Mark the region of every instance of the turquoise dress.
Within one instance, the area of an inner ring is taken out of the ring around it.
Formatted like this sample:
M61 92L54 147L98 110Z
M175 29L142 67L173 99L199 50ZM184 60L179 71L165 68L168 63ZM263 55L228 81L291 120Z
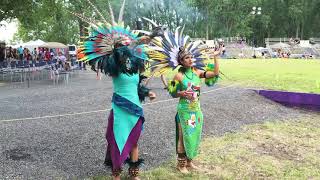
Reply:
M113 129L115 133L115 139L120 152L121 153L131 131L136 124L138 120L141 117L136 114L134 114L126 110L126 107L122 107L119 104L118 106L114 100L112 103L112 107L114 115L114 122ZM138 93L138 88L137 88L139 81L139 74L133 74L132 76L125 74L121 74L117 77L113 78L113 81L114 93L126 99L135 105L142 109L142 106L139 100ZM128 105L127 107L130 108Z
M112 77L114 93L112 99L112 109L109 116L106 137L108 144L107 152L106 161L111 161L112 168L115 170L120 169L125 160L128 158L133 146L137 144L142 128L144 121L144 117L140 100L138 94L139 74L129 74L121 73L116 77Z

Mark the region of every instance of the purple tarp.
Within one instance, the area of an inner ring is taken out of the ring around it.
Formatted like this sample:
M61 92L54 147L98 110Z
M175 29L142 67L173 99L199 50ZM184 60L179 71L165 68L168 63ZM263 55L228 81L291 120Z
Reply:
M258 94L263 96L276 102L289 106L293 106L302 107L314 110L316 110L320 111L320 94L303 93L291 92L280 91L264 90L255 90Z

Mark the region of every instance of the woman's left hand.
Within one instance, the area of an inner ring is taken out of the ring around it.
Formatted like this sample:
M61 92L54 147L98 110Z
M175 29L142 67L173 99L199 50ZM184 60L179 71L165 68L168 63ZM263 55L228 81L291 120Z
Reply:
M216 57L221 55L221 50L217 50L219 51L214 51L213 56Z
M155 93L150 91L148 95L150 100L152 101L153 100L156 98L156 94Z

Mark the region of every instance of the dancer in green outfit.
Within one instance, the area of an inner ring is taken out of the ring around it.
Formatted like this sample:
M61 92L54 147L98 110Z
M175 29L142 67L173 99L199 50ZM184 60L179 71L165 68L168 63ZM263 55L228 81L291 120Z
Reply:
M204 49L200 48L200 43L196 42L188 42L188 36L183 36L182 32L179 33L179 28L177 28L175 32L176 33L166 32L163 38L156 38L153 42L153 47L150 47L155 51L150 56L157 64L156 70L163 72L166 68L170 68L174 69L180 67L178 72L168 86L168 90L171 95L176 98L180 98L175 118L176 124L176 150L178 157L177 169L183 173L188 173L190 169L198 169L194 164L192 160L197 156L201 137L203 122L203 115L201 110L199 98L200 94L201 79L205 77L207 86L213 85L217 81L219 73L219 64L216 57L220 54L220 50L216 51L212 54L210 54ZM214 59L214 64L209 64L205 67L204 62L213 57Z
M180 49L178 57L178 61L181 66L178 73L174 77L174 81L176 85L177 90L170 93L175 97L180 97L179 103L177 108L176 121L176 149L178 156L178 162L177 166L178 170L184 173L188 173L188 168L195 169L199 169L193 164L192 160L197 156L198 152L199 145L201 138L202 129L203 123L203 115L201 110L199 98L200 92L201 78L213 78L219 75L219 64L217 59L215 55L214 62L215 66L213 71L206 71L198 69L192 66L192 54L188 52L183 49Z

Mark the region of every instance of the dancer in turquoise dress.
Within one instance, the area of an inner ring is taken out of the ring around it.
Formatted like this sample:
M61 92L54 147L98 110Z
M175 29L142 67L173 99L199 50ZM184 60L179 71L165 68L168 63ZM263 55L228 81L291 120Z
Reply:
M115 179L118 179L120 174L122 165L128 157L130 157L129 164L130 165L129 174L133 179L137 179L139 171L139 166L142 161L138 157L138 142L142 129L144 121L144 116L141 103L145 96L149 96L151 100L155 98L155 94L151 92L146 88L141 85L141 76L138 74L143 71L143 59L137 59L130 54L130 49L126 46L121 46L123 47L116 48L114 54L110 56L106 66L104 71L112 77L113 86L112 109L109 116L106 136L108 144L105 163L111 165L113 170L113 175ZM110 64L112 61L125 63L125 69L118 68L118 72L116 72L117 67ZM125 62L124 60L128 58L136 59L134 63ZM132 66L139 61L141 61L137 67ZM131 66L129 69L127 65ZM138 68L140 66L142 69ZM137 68L135 71L134 68Z
M111 23L101 16L103 22L93 22L79 14L73 13L77 16L90 24L90 29L88 38L84 41L80 48L80 53L85 56L79 61L88 61L92 64L99 62L104 65L103 72L112 78L113 87L112 108L109 115L106 133L107 145L105 164L111 166L113 179L120 179L120 175L124 162L129 162L129 175L131 179L138 179L139 171L139 166L142 161L138 155L138 141L143 127L144 119L144 115L141 102L148 96L151 101L157 96L141 83L144 77L140 74L145 70L145 63L149 60L148 55L148 46L144 44L149 42L159 32L152 33L148 36L138 37L139 32L130 30L129 28L125 28L122 18L124 7L124 0L123 2L117 24L114 19L112 9L110 5ZM102 15L98 11L97 15ZM92 3L89 2L92 7Z

